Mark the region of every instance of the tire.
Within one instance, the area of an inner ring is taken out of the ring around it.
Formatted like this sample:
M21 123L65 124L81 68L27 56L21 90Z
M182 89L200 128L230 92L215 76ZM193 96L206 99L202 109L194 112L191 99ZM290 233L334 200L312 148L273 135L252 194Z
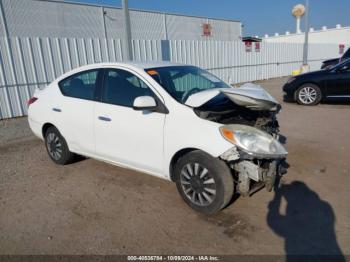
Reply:
M234 191L234 181L230 169L224 162L217 158L215 158L204 152L197 150L185 155L179 159L175 166L175 178L177 189L185 202L193 209L201 213L208 214L212 214L217 212L226 206L232 198Z
M305 84L298 88L298 89L295 93L295 98L298 104L302 105L311 106L317 105L321 100L322 98L322 93L320 89L317 85L313 84Z
M48 154L54 163L61 165L65 165L69 163L73 160L74 156L75 155L71 152L70 152L67 144L65 139L64 138L56 128L52 126L48 128L45 134L45 144L47 151Z

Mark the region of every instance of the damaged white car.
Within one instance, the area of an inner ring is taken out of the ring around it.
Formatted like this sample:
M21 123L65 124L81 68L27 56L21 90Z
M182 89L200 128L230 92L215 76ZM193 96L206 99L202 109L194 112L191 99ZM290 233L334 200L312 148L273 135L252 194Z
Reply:
M278 102L259 86L250 84L237 88L233 88L210 73L197 67L166 62L154 63L133 63L108 63L89 65L73 70L54 81L44 89L38 90L28 102L28 118L31 129L36 135L44 140L49 157L57 164L67 164L71 162L75 153L146 173L176 182L177 188L184 201L195 210L205 213L215 213L227 205L235 192L245 196L264 186L271 191L282 160L286 157L287 153L278 140L279 129L276 115L280 109Z

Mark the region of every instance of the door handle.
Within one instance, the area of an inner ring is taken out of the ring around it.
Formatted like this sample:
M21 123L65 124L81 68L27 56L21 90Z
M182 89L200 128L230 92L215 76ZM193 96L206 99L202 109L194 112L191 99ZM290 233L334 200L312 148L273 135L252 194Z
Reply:
M51 109L55 112L61 112L62 110L58 108L53 108Z
M111 120L111 118L105 117L103 116L99 116L98 119L102 121L105 121L110 122Z

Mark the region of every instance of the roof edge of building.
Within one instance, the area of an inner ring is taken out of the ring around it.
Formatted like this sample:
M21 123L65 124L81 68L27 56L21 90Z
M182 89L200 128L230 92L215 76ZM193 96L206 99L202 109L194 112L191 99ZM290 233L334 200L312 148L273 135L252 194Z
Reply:
M350 26L343 26L339 28L336 27L332 28L322 29L322 28L317 30L311 31L309 31L309 34L317 33L322 32L334 31L339 30L346 30L350 29ZM294 33L284 34L274 35L270 35L267 37L263 37L263 39L268 39L286 37L290 37L298 35L304 35L305 33L306 32L302 32L300 33Z
M190 17L206 19L221 21L226 21L231 22L242 23L241 21L232 19L217 18L204 16L200 16L184 14L179 13L165 12L152 10L138 9L131 8L128 10L135 11L144 12L161 14L172 15L182 16L186 17ZM71 4L87 6L101 7L115 9L122 9L121 7L110 5L104 5L89 3L85 3L72 0L73 1L67 0L33 0L31 1L46 2L60 3L67 4Z

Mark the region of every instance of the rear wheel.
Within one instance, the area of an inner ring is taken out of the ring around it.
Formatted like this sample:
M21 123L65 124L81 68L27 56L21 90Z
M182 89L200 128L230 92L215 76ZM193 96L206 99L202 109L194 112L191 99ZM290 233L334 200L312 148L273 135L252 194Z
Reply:
M70 152L66 142L62 135L60 133L54 126L48 128L45 134L45 143L47 151L50 157L56 164L63 165L70 163L73 159L75 155L71 152Z
M220 210L228 204L232 197L234 189L234 185L232 175L228 166L224 162L201 151L193 151L180 158L175 167L176 183L178 191L186 203L193 209L202 213L211 214Z
M310 106L318 104L321 100L322 99L322 95L321 91L319 87L313 84L303 84L296 92L296 100L299 104L303 105L307 105Z

